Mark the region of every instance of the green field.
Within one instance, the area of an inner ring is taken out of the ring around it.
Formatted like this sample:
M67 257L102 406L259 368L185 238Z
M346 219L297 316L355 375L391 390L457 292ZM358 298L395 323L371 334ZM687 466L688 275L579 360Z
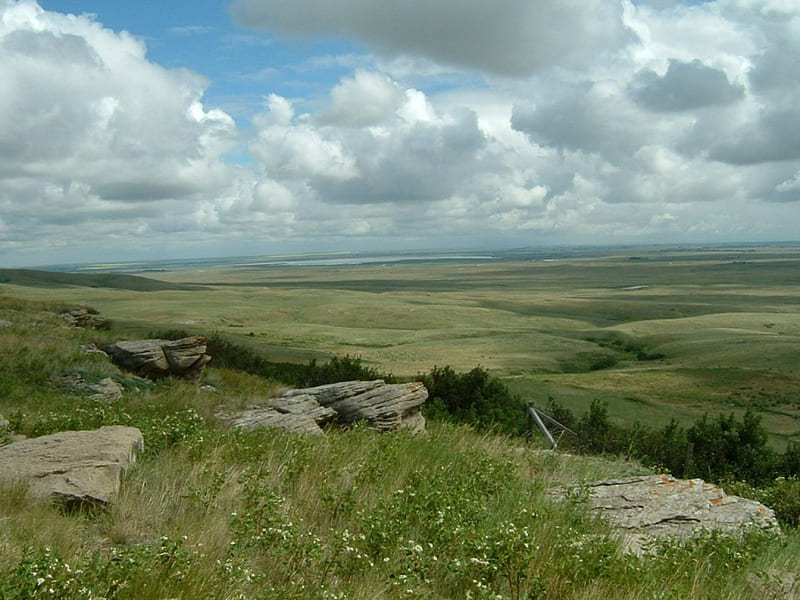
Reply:
M349 354L396 376L409 378L439 365L465 371L479 365L499 376L518 394L543 406L551 399L580 412L595 398L608 400L610 416L619 422L661 425L673 418L688 424L703 413L742 412L749 407L760 413L776 447L782 450L787 438L800 437L800 246L756 246L721 248L637 248L505 253L492 260L462 260L326 266L260 265L256 263L173 266L146 276L164 282L137 286L132 278L84 272L71 281L68 276L15 279L9 271L0 272L0 294L91 305L128 331L144 334L157 329L180 328L193 333L218 333L262 351L270 360L302 361Z

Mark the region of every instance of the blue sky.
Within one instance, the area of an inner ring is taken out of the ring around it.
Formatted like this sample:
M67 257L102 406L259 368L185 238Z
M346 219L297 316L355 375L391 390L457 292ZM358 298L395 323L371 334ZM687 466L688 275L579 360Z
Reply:
M365 0L261 0L141 2L0 0L0 266L345 250L360 251L571 244L701 243L798 240L800 211L800 5L792 0L721 0L687 3L674 1L404 0L388 4Z

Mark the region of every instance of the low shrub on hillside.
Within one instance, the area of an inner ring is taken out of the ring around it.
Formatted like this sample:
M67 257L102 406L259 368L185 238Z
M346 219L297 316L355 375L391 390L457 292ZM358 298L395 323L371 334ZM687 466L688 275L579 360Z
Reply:
M524 429L525 406L520 398L512 394L504 384L481 367L477 367L466 373L458 373L448 366L436 367L428 374L419 375L419 379L428 388L429 398L424 408L426 417L460 423L467 423L482 429L495 428L506 433L521 434Z
M270 361L260 353L244 345L233 342L215 332L207 340L207 351L213 358L213 367L232 369L267 378L295 387L311 387L331 383L353 380L369 380L382 379L388 382L394 382L394 377L390 374L381 372L364 364L362 358L347 355L343 357L335 356L323 364L313 360L306 364ZM179 339L191 335L188 331L177 329L150 332L149 337L164 339Z

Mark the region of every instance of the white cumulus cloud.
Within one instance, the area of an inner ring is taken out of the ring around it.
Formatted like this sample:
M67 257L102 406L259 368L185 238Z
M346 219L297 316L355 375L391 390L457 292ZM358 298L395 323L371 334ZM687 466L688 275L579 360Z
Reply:
M0 239L0 248L19 247L31 236L41 244L59 244L74 236L74 230L58 229L56 225L81 224L83 238L125 235L125 231L165 230L164 223L172 221L177 229L197 195L227 186L230 176L220 157L230 148L237 133L233 120L220 109L206 109L201 98L207 82L203 77L185 70L169 70L147 60L145 45L125 32L112 32L88 16L73 17L44 11L32 0L0 4L0 132L0 202L14 227L14 238ZM135 226L121 220L133 216Z

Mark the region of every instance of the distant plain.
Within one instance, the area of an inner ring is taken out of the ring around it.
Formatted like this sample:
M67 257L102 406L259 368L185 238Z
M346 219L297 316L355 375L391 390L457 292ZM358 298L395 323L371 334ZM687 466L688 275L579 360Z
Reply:
M158 329L179 328L191 333L218 334L261 351L271 361L303 361L350 354L385 372L407 379L444 364L463 371L480 365L500 377L516 393L544 408L551 399L580 413L596 398L607 401L611 417L620 423L662 426L674 418L686 426L704 414L759 412L777 449L783 450L786 439L800 439L800 245L722 247L662 247L466 253L444 257L393 257L389 260L258 260L170 263L152 271L131 267L126 272L166 282L165 289L138 290L104 286L110 283L28 281L23 285L13 278L0 279L0 294L94 306L125 331L143 336ZM98 274L102 266L82 270Z

